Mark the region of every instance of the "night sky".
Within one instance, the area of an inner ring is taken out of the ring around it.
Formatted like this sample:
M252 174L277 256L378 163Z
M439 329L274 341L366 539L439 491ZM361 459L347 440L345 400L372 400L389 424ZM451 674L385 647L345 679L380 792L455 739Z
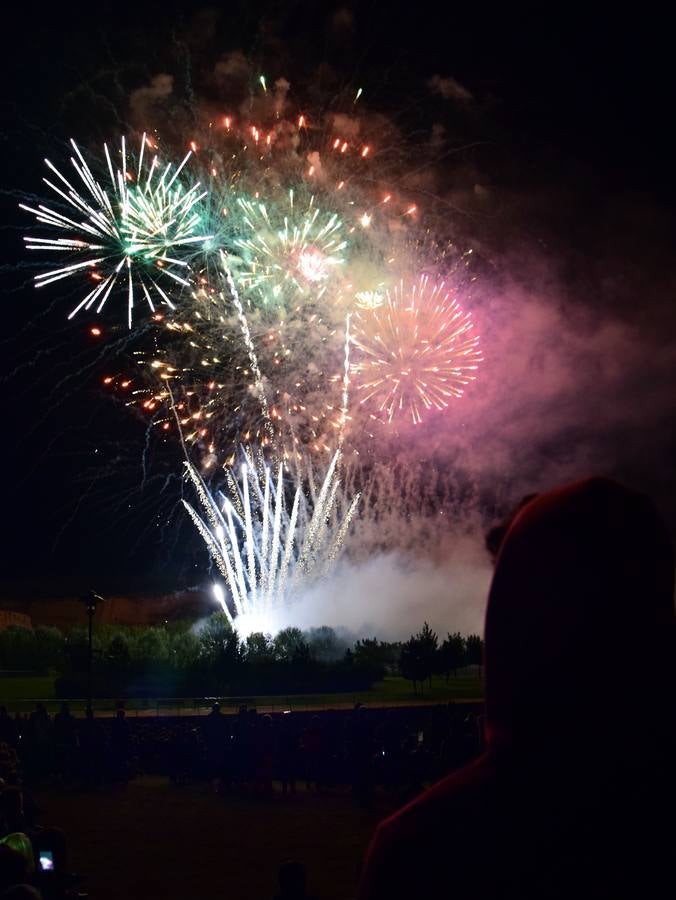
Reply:
M170 590L193 582L204 555L187 527L157 529L177 501L175 449L154 449L149 481L143 475L143 425L101 391L100 349L83 318L67 324L69 308L56 285L37 293L22 248L25 219L16 205L29 192L39 193L43 156L55 157L68 137L88 146L132 130L131 95L161 72L174 75L175 92L188 100L219 100L206 74L224 54L242 50L272 79L281 75L310 93L318 83L363 86L371 108L395 120L413 148L435 124L442 124L455 149L439 165L438 179L459 233L477 246L496 272L495 286L518 282L536 293L546 314L550 304L567 303L562 320L594 340L606 377L611 366L632 368L629 377L590 400L581 380L578 406L574 387L565 394L565 419L531 445L528 432L533 421L564 416L558 399L538 405L536 391L522 407L514 400L511 419L524 422L502 463L489 438L474 441L473 453L491 453L491 464L473 466L488 519L524 493L545 472L550 479L600 471L623 478L655 495L672 528L676 527L674 361L676 360L672 122L674 111L674 77L667 24L656 19L575 11L569 5L555 15L519 13L512 5L495 17L487 5L450 5L441 19L434 3L230 3L217 6L141 2L56 5L42 12L13 10L12 28L6 19L1 62L4 66L1 139L3 191L2 265L3 595L95 583L99 590ZM499 297L483 311L502 322ZM487 375L486 396L494 397L495 367ZM571 353L566 363L573 373L577 362ZM510 366L499 373L503 388Z

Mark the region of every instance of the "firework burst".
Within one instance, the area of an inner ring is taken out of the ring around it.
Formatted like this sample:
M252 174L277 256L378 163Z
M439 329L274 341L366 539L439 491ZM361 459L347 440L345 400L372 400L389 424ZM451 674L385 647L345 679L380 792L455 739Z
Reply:
M370 404L376 416L390 422L403 416L409 416L414 424L419 424L428 410L446 408L449 401L462 395L464 388L474 377L482 357L469 313L463 311L444 281L436 283L423 274L416 282L409 284L402 281L391 291L386 291L386 302L380 307L356 313L354 317L354 344L358 351L358 358L353 367L356 378L356 390L360 404Z
M138 155L128 152L125 139L121 141L119 157L114 164L108 145L104 145L105 165L99 159L92 170L75 142L70 141L75 155L69 160L77 177L72 184L49 160L44 160L55 180L43 179L58 199L56 206L37 205L37 209L21 203L22 208L34 215L39 223L61 232L59 236L46 238L31 236L25 238L28 249L62 254L67 264L37 275L35 280L38 288L69 277L85 277L91 286L69 315L70 319L83 309L101 311L116 285L126 287L128 325L130 329L135 300L139 292L153 313L157 302L175 307L168 292L171 286L190 287L188 276L189 264L183 256L210 237L199 233L200 217L197 206L205 195L196 183L187 189L180 177L191 153L177 166L161 164L150 140L144 133ZM100 181L95 171L103 175Z
M321 210L315 203L313 194L305 205L299 203L292 188L288 193L288 202L274 205L242 198L237 199L245 234L234 241L235 248L242 256L243 264L239 272L239 280L248 298L264 306L276 307L310 294L319 299L326 290L327 283L334 272L345 263L345 253L348 243L344 236L344 226L337 212Z
M272 609L291 600L303 587L328 574L339 554L359 500L358 494L352 499L340 496L340 481L336 472L340 454L336 451L318 490L311 490L314 483L311 478L308 498L303 478L298 474L291 478L283 463L278 463L273 469L249 454L239 470L226 469L227 492L211 492L195 468L186 461L187 473L195 489L202 511L202 516L184 499L183 504L204 541L215 564L225 581L229 598L220 585L215 585L215 594L231 624L241 617L255 617L260 621Z

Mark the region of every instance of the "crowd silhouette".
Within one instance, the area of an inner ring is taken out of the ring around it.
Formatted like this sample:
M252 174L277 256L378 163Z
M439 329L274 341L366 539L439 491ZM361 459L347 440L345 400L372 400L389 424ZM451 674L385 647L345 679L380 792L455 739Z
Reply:
M114 717L97 717L91 709L82 719L72 715L66 702L52 718L40 703L29 716L11 716L3 706L0 710L0 842L19 834L28 836L34 864L19 866L16 850L1 844L0 864L7 885L21 873L26 882L39 887L44 897L65 897L77 889L66 861L66 840L58 829L40 827L30 789L54 785L67 790L95 790L107 785L123 786L136 776L160 774L169 777L177 789L186 784L205 783L219 796L257 797L283 803L299 792L352 794L355 803L368 808L375 790L388 792L394 800L403 802L445 772L477 755L482 741L480 708L461 705L384 709L368 709L358 704L354 709L262 714L243 704L235 715L223 713L217 701L209 714L200 718L172 719L141 717L128 719L122 707ZM280 869L279 898L305 898L302 864L293 860ZM48 848L53 870L40 870L40 848Z
M356 803L368 808L377 789L406 805L379 825L365 860L359 891L360 900L391 900L445 896L531 900L659 897L672 879L673 815L674 555L667 532L649 499L604 479L594 479L528 499L504 526L491 533L489 545L496 557L485 627L485 708L457 704L409 708L333 710L263 714L243 704L236 714L225 714L217 702L203 719L128 718L121 707L114 718L74 718L65 702L53 719L40 703L27 718L0 709L0 897L66 897L74 882L68 867L65 838L58 829L38 826L29 786L50 782L87 789L103 783L123 784L142 773L162 773L178 787L197 780L210 784L217 794L265 797L284 804L300 789L313 792L350 791ZM278 898L308 898L303 864L290 860L280 867Z
M286 794L295 792L299 785L314 791L332 787L352 787L358 797L367 797L372 785L409 791L470 759L480 751L482 722L479 705L457 704L370 710L358 703L354 709L261 714L253 707L242 705L236 714L224 714L216 701L207 716L184 718L128 717L121 707L114 717L98 717L90 710L83 719L74 717L66 702L52 719L42 703L28 716L12 716L0 706L0 775L6 783L18 780L20 774L30 784L59 784L81 787L127 781L138 775L166 774L177 784L209 780L217 792L242 791Z

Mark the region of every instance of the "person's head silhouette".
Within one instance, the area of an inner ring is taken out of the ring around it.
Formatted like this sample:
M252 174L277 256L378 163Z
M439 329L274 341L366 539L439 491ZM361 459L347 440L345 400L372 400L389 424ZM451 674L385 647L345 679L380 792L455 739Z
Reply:
M286 861L280 865L278 875L279 889L278 898L286 900L301 900L306 897L306 874L305 867L302 863L295 861Z
M485 634L487 723L489 739L533 745L539 736L564 742L572 730L605 733L623 703L631 702L634 679L624 677L630 668L642 671L656 698L666 684L665 664L671 656L665 642L673 640L673 549L666 529L649 499L606 479L594 478L535 497L514 517L500 547L488 603Z

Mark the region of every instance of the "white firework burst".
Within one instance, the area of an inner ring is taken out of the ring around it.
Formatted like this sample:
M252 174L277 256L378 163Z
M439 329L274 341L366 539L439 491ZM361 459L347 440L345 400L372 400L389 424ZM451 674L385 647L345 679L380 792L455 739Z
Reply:
M284 463L277 464L274 470L249 456L238 471L226 468L229 497L221 492L211 493L195 467L189 461L184 464L195 489L202 511L202 516L184 499L183 503L224 579L230 598L229 604L222 586L215 585L215 594L231 624L241 615L263 620L267 612L291 600L301 588L328 574L339 554L359 501L359 493L350 500L341 494L337 469L341 452L335 452L319 489L306 495L303 477L297 474L293 477L293 491L287 491ZM292 497L289 509L285 496Z
M63 254L65 264L35 276L36 286L41 287L66 278L85 276L91 287L68 315L70 319L83 309L101 311L116 285L126 287L128 325L130 329L136 296L139 291L152 312L157 301L174 308L169 292L172 286L190 287L188 257L196 245L209 240L209 236L198 233L200 224L199 203L205 196L198 182L187 188L179 177L190 156L190 151L178 166L160 163L150 140L144 133L138 155L128 152L125 138L121 142L119 158L114 164L108 146L104 144L105 166L100 159L92 170L75 142L71 140L74 155L69 159L77 177L71 181L49 161L44 160L54 179L42 179L58 198L55 205L19 206L35 216L38 223L60 231L59 236L47 237L25 236L28 249Z

